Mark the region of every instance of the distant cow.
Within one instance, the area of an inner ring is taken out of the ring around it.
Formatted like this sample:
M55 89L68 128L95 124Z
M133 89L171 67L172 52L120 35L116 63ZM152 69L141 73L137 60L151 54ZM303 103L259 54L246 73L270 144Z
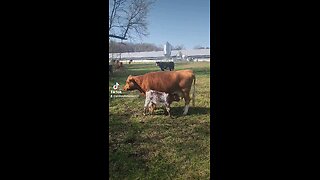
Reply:
M146 97L144 107L144 113L142 114L146 115L147 111L147 107L151 113L152 115L154 112L154 110L157 105L161 106L165 106L166 109L165 114L171 116L170 111L170 106L173 101L179 101L180 99L180 97L176 94L170 94L168 93L151 90L150 90L146 92Z
M129 60L129 64L131 64L133 60Z
M123 63L118 60L117 60L114 65L115 69L118 70L124 69L123 68Z
M164 69L168 69L171 70L169 71L174 70L174 62L156 62L156 65L159 66L162 71L164 71Z
M183 114L186 115L188 111L190 100L190 93L193 82L193 98L192 96L193 107L195 103L195 82L196 78L192 70L180 70L178 71L166 71L150 72L143 75L137 76L133 76L129 75L123 88L124 91L139 90L144 96L148 90L153 90L173 94L177 94L181 97L184 98L185 104L184 110Z

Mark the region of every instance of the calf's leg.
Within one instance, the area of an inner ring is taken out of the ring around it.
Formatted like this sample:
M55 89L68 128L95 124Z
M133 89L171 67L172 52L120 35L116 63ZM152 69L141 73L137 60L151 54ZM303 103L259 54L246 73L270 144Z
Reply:
M170 117L171 117L170 110L170 105L168 105L167 107L166 105L166 110L169 116Z
M149 107L150 102L151 101L146 98L144 106L144 110L143 115L145 116L147 112L147 108Z
M154 113L156 106L154 103L150 103L149 107L149 111L153 116L154 114Z

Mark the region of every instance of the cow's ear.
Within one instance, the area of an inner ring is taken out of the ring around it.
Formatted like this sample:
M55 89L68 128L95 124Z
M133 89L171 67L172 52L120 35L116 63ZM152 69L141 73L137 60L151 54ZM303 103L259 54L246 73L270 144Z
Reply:
M128 76L128 81L133 81L134 79L135 78L131 75Z

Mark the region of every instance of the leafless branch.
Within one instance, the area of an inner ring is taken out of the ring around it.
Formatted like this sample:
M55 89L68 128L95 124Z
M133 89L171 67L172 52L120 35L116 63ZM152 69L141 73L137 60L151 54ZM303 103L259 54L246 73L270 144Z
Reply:
M111 9L109 9L109 34L114 34L122 37L131 39L138 35L141 38L148 35L147 20L148 15L151 5L155 2L152 0L113 0L110 5Z

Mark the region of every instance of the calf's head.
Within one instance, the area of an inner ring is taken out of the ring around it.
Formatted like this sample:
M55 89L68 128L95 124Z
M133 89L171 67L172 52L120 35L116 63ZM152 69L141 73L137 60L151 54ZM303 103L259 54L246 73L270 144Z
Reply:
M175 101L179 102L180 100L180 99L179 95L174 93L175 94L169 94L168 98L169 97L168 101L170 102L168 103L173 103L171 102Z
M172 94L173 98L173 101L178 101L176 102L180 101L180 98L178 94Z

